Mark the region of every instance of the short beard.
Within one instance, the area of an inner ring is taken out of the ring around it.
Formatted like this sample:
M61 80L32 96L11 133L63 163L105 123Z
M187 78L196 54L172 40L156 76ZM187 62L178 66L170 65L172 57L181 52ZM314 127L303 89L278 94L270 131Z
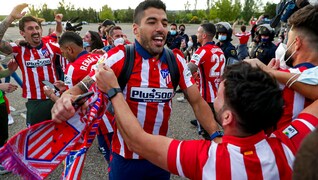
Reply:
M215 107L213 112L212 110L214 117L215 121L221 126L222 126L221 115L226 109L226 107L223 103L223 105L219 111L217 113Z

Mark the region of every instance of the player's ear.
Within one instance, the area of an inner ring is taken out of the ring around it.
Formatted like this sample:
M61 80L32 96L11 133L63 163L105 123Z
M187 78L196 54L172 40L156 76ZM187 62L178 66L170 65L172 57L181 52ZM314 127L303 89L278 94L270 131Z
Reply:
M133 32L136 37L139 37L139 25L135 23L133 23Z

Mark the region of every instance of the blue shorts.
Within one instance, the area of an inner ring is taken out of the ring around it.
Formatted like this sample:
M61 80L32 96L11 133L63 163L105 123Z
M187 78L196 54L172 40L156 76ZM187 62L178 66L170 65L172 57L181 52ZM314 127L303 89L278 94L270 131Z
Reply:
M112 156L109 166L109 179L112 180L128 180L126 179L135 180L133 179L140 180L146 179L157 180L169 180L170 178L170 173L153 164L147 160L141 159L126 159L119 155L113 152L112 153L111 152Z

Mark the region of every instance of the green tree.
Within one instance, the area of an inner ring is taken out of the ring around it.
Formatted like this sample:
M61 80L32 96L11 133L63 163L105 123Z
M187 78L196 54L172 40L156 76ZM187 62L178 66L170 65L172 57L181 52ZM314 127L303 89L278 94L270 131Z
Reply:
M31 15L35 17L39 17L40 11L40 10L35 8L35 5L31 5L29 6L28 7L29 11L28 15Z
M236 15L233 14L232 10L231 1L229 0L220 0L215 3L217 15L218 18L223 21L229 21L233 19Z
M99 18L102 20L108 19L113 20L114 20L114 17L112 9L109 7L107 6L109 5L106 5L102 6L102 8L99 14Z
M63 14L63 19L69 20L71 18L67 16L65 4L64 0L63 0L59 2L59 5L57 9L57 13L59 13Z
M40 14L41 17L45 19L45 21L53 21L54 19L54 12L53 10L48 8L47 4L45 3L42 8Z
M276 14L276 8L277 4L273 3L267 2L264 8L264 14L270 15L269 16L269 18L273 18Z
M243 19L245 22L249 22L250 18L257 12L258 12L258 7L257 7L259 3L256 3L255 0L245 0L244 6L241 14Z
M241 5L240 0L235 0L234 3L233 8L232 12L233 10L233 16L236 18L231 20L235 20L239 18L240 18L241 14L240 16L241 12Z

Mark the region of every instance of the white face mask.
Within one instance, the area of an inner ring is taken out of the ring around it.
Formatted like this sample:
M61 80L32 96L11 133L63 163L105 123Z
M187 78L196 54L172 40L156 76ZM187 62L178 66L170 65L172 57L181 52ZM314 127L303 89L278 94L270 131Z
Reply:
M114 44L115 46L122 45L124 44L125 40L121 37L119 38L118 38L114 40Z
M296 51L291 54L291 56L286 59L286 62L285 59L285 55L287 51L295 42L295 39L291 45L288 48L286 44L282 43L280 43L275 52L275 58L278 59L279 59L280 63L280 68L282 69L286 69L290 68L290 67L286 65L286 63L292 56Z
M188 41L187 45L189 46L187 47L192 47L193 46L193 42L192 41Z
M303 71L297 79L297 81L307 84L312 85L318 85L318 65L317 67L311 68L304 71Z

